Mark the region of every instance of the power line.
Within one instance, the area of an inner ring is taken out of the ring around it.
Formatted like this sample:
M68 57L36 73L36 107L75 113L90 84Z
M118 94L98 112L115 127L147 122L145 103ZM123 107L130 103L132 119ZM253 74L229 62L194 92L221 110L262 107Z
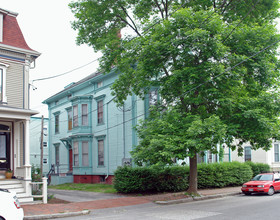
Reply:
M36 79L32 80L32 83L36 81L40 81L45 80L56 78L70 73L77 70L89 65L92 63L96 62L96 60L97 62L99 58L96 59L88 63L73 69L64 73L48 77Z
M227 72L228 72L238 66L250 59L254 57L271 47L276 44L280 42L280 40L277 40L277 41L271 44L254 54L248 57L240 62L236 64L232 67L227 68L224 72L221 73L216 76L215 75L212 79L205 81L207 82L202 83L195 87L191 89L182 95L185 95L194 90L205 84L210 82L212 80L218 77L219 77Z
M251 8L245 16L233 29L222 42L223 44L228 38L235 30L247 17L253 10L260 0L258 0Z

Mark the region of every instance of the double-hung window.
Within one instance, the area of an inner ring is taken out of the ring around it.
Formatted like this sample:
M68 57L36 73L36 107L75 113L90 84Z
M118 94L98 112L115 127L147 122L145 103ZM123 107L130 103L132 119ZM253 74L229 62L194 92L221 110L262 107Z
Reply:
M89 166L89 150L88 143L87 141L83 141L82 144L82 165L85 166Z
M55 133L59 133L59 115L57 115L59 114L55 115Z
M73 127L78 127L79 126L78 119L78 105L74 105L76 106L73 106Z
M88 105L86 104L82 104L82 124L83 126L87 126L88 124Z
M72 119L73 114L72 116L73 112L72 114L72 109L70 109L67 111L68 117L68 131L72 130L72 123L73 117Z
M9 65L1 63L0 64L0 103L5 103L7 102L6 91L6 71L9 66Z
M97 103L98 107L98 124L102 124L103 122L103 100L99 100Z
M79 142L76 141L73 143L74 147L73 145L74 151L74 166L79 166Z
M3 73L3 69L0 68L0 102L3 102L3 97L4 83L4 78L3 80L4 76Z
M104 140L102 139L103 140L98 140L98 166L104 166Z
M251 161L252 157L251 159L251 148L252 147L248 146L244 148L245 153L244 157L245 155L245 161Z
M274 160L275 162L279 162L279 144L274 144Z

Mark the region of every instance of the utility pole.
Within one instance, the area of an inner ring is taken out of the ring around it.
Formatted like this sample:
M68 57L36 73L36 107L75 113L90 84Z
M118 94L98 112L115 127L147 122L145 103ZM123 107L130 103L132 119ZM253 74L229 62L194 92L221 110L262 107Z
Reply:
M43 130L44 126L44 117L42 114L41 123L41 139L40 143L41 141L40 146L41 153L40 157L41 155L40 160L40 164L41 176L42 179L43 175L43 140L44 134Z

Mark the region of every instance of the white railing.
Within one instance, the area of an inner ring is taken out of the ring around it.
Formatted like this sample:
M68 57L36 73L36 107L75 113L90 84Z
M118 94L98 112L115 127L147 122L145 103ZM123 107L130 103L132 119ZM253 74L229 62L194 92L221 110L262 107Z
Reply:
M37 193L38 192L40 187L38 186L42 185L42 191L40 195L33 195L33 193L30 194L34 197L32 198L42 198L42 202L45 204L47 204L47 179L49 178L43 177L42 180L42 182L33 182L29 183L32 185L32 192L35 185L37 189Z

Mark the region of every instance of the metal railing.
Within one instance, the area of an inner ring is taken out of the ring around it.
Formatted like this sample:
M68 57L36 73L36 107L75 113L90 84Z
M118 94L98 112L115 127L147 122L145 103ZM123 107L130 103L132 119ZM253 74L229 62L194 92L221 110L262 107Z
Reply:
M51 175L59 175L63 174L66 175L70 175L68 174L72 175L72 171L69 170L69 165L67 164L53 164L52 163L51 168L48 173L46 177L48 178L48 185L50 184L51 180Z

